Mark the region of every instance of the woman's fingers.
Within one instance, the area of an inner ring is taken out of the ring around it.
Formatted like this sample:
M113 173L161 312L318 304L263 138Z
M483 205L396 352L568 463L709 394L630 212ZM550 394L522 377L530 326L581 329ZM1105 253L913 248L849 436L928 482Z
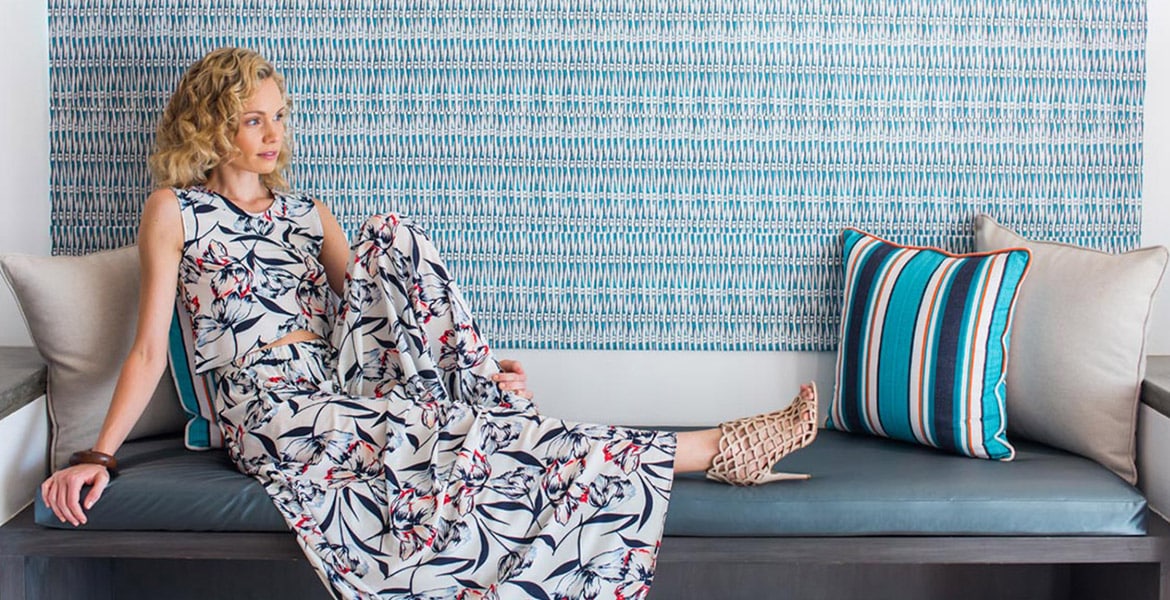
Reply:
M499 361L500 367L505 373L518 374L522 376L525 374L522 364L518 360L503 359Z
M57 507L55 491L56 486L55 477L51 477L42 484L42 497L47 506L50 508L59 521L65 522L64 516Z
M104 490L110 479L108 471L102 470L95 476L93 484L84 501L84 506L85 510L91 509L95 503L99 500Z
M533 393L527 389L526 376L522 374L510 373L500 373L492 376L493 381L497 383L498 387L503 391L514 393L531 400Z
M500 373L492 376L493 381L497 383L501 389L512 391L526 388L526 377L523 375L519 375L508 373Z
M75 526L85 523L85 516L80 505L80 495L84 480L78 476L74 476L69 478L66 497L66 512L72 516L70 522Z
M57 509L63 521L76 525L76 521L68 507L68 482L66 478L59 476L55 486L54 501L57 505Z
M501 390L516 393L526 397L530 397L531 393L527 391L526 374L521 363L518 361L504 359L499 361L501 372L497 373L492 376L492 380L497 383Z
M98 468L91 465L80 465L56 472L43 483L41 489L42 496L46 504L61 522L67 522L75 526L84 524L88 521L85 513L100 497L109 480L109 473L103 468ZM83 510L81 502L81 489L87 482L93 486L87 495Z
M65 511L63 500L65 496L65 486L58 476L53 486L53 497L52 501L54 505L55 512L59 517L62 522L69 522L69 514Z

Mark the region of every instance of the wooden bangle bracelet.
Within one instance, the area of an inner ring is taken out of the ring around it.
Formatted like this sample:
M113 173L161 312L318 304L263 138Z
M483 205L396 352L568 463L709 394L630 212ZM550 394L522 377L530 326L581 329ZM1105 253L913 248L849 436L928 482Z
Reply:
M115 457L111 455L90 449L74 452L69 459L69 465L72 466L80 464L95 464L100 465L106 468L112 478L117 475L117 461Z

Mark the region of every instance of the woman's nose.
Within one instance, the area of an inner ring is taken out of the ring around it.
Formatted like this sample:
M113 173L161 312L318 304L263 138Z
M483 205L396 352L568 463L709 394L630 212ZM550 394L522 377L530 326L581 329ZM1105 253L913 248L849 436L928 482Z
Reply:
M264 136L266 142L273 142L278 141L283 133L283 123L268 121L265 127Z

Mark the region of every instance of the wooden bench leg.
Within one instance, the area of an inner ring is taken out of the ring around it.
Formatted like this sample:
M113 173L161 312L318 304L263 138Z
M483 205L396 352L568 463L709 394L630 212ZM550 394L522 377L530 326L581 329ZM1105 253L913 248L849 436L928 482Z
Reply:
M25 579L25 557L13 556L0 557L0 598L16 600L26 600Z

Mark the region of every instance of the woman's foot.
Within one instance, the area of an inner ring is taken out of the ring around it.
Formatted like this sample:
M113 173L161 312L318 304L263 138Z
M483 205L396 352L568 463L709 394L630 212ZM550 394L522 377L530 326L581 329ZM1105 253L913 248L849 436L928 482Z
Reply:
M815 384L802 385L800 393L788 407L774 412L722 423L720 429L719 450L706 474L707 478L734 485L756 485L775 481L810 478L808 474L776 473L771 468L783 457L810 444L817 435L817 394Z

